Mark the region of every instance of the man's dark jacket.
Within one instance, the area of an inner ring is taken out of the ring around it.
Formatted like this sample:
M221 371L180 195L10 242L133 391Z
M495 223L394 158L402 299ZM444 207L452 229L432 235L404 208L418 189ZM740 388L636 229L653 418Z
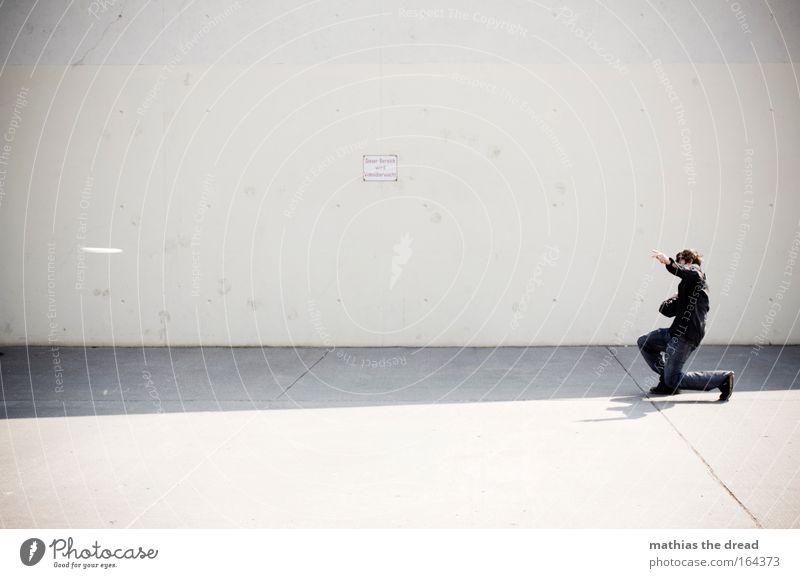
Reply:
M705 333L705 322L709 307L708 288L705 275L697 264L679 265L671 257L669 263L665 265L668 271L681 279L678 288L678 293L661 304L659 311L666 316L675 318L670 328L670 334L675 337L683 337L696 347L701 343Z

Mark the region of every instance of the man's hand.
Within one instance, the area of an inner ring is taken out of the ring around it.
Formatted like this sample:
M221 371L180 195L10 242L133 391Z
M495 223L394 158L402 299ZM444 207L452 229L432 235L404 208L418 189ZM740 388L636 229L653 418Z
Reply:
M668 257L663 253L657 250L653 249L652 251L651 249L652 254L651 256L656 259L661 263L665 265L667 265L670 261Z

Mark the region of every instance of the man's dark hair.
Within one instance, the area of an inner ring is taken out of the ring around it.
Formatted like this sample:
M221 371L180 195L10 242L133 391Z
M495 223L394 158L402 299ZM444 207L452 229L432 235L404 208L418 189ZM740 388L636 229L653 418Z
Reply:
M693 249L684 249L676 255L676 260L682 258L687 261L691 259L694 264L701 266L702 258L702 254L697 251Z

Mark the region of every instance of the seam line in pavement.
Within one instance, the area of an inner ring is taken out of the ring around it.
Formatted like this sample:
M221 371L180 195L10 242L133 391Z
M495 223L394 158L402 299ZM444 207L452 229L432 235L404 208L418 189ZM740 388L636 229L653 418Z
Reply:
M705 466L711 476L744 511L759 529L764 528L759 520L722 480L716 473L713 468L693 445L680 431L677 427L654 401L648 397L643 398L650 403L666 421L675 432L701 461ZM607 345L606 348L626 373L633 381L642 393L646 394L638 382L625 367Z
M281 393L278 397L272 401L278 401L297 383L307 374L318 364L324 359L331 350L327 348L322 356L315 362L310 366L285 389Z
M233 433L209 452L192 468L188 471L168 489L130 521L126 526L128 530L135 524L157 504L166 498L172 491L183 483L209 459L224 446L238 435L256 418L257 414L250 418ZM320 359L306 369L281 395L287 391L323 359L331 351L327 349Z

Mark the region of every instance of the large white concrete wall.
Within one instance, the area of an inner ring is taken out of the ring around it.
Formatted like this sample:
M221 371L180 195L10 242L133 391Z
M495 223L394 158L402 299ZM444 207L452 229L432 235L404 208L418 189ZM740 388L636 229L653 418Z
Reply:
M0 284L0 343L123 345L498 345L627 343L660 324L656 306L677 284L649 255L650 249L698 248L705 254L712 302L707 343L797 343L800 284L800 99L796 60L800 51L800 3L791 0L568 2L452 0L445 5L380 1L239 2L51 1L34 3L6 0L0 7L0 186L0 228L3 244ZM399 154L398 182L362 182L363 154ZM84 254L81 246L121 248L116 255Z

